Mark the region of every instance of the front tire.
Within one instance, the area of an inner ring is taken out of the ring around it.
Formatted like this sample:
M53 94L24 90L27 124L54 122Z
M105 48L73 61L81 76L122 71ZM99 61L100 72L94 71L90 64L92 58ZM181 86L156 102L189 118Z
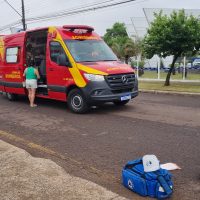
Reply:
M16 94L10 93L6 93L6 95L9 101L13 101L17 100L18 95Z
M126 105L129 101L130 100L127 100L123 101L114 101L113 103L117 106L122 106Z
M68 106L71 111L75 113L79 113L80 114L85 113L89 110L89 106L87 100L83 94L80 89L74 89L70 91L68 95Z

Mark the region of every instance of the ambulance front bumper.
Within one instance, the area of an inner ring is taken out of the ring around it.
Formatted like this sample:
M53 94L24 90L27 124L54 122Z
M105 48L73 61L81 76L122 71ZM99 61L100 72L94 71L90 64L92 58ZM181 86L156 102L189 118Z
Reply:
M136 97L137 95L138 97L138 91L134 91L132 92L128 92L116 94L101 95L97 96L99 95L94 96L90 96L90 101L93 102L107 102L120 101L129 100Z
M89 82L86 87L82 88L82 91L85 96L87 100L90 104L101 103L109 102L120 101L129 100L138 96L138 82L137 79L134 83L134 84L128 86L128 87L125 85L114 89L110 87L106 81L96 82Z

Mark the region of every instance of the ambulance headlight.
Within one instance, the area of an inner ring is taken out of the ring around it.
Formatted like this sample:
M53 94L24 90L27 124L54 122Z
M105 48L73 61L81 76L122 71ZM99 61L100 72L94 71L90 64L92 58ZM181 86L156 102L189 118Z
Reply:
M84 73L85 78L90 81L104 81L104 76L102 75L98 75L92 74Z

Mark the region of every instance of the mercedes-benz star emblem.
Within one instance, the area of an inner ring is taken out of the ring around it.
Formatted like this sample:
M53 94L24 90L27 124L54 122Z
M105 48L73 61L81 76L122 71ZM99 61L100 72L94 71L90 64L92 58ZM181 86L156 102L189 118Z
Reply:
M123 75L125 76L121 76L123 77L121 78L123 83L126 83L128 81L127 76Z

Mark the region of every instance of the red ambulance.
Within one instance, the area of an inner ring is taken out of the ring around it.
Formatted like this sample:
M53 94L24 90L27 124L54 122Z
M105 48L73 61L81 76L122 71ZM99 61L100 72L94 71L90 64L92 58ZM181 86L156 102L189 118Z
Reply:
M41 80L38 80L37 97L44 98L53 99L67 102L70 110L76 113L85 113L92 105L96 105L100 103L112 102L116 105L125 105L131 99L138 95L138 82L133 69L119 60L112 51L105 43L102 38L95 33L93 27L82 25L65 25L62 27L49 27L32 30L9 35L0 35L0 91L6 93L9 100L14 100L19 95L28 95L24 85L24 81L23 73L30 59L34 60L41 76Z

